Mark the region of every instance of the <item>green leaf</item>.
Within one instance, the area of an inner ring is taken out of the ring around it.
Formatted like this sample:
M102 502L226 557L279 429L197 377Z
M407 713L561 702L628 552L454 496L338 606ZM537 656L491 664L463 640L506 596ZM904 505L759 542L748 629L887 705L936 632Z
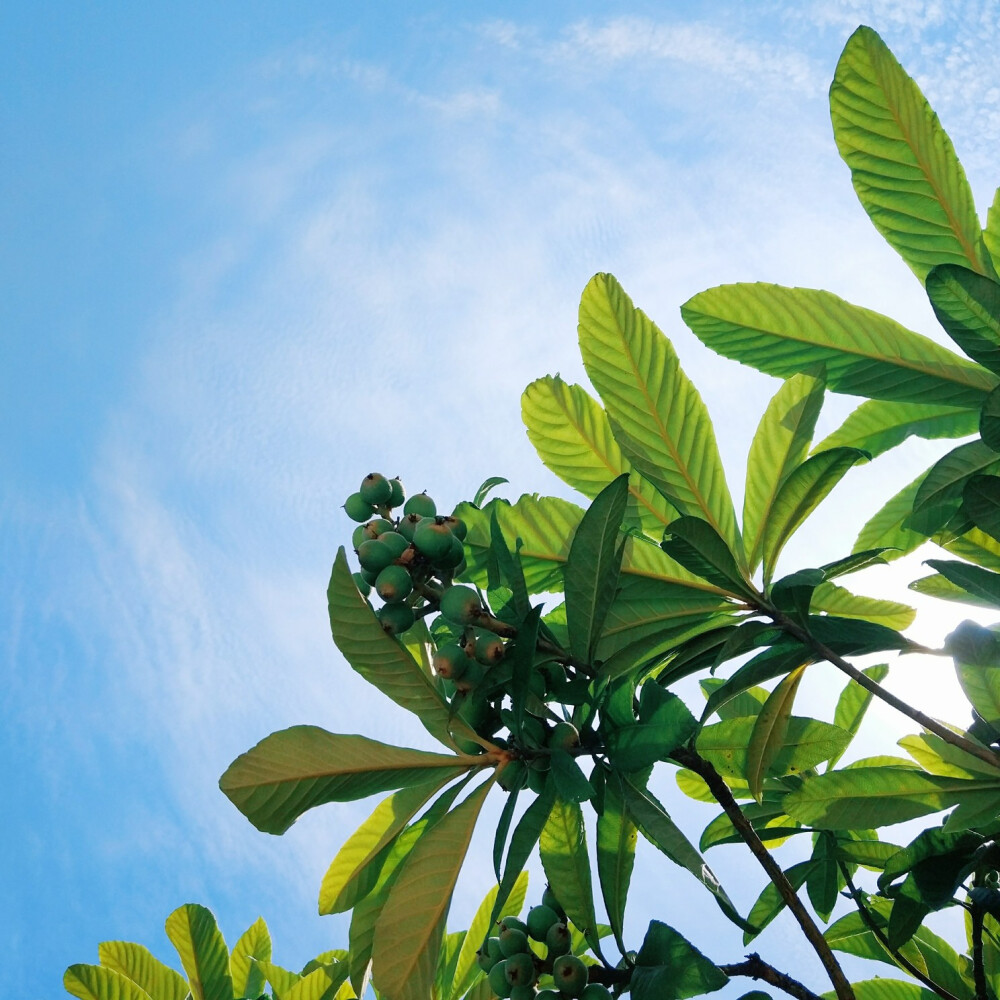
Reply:
M1000 574L962 562L931 559L924 563L934 569L952 583L966 591L980 601L995 608L1000 607Z
M341 847L322 880L319 895L319 914L324 915L348 911L375 887L387 856L390 845L418 811L451 779L450 775L444 778L418 784L401 790L383 800Z
M682 1000L720 989L729 981L726 975L674 929L655 919L650 924L638 954L630 983L630 993L633 1000Z
M624 940L624 915L634 863L638 829L625 804L619 777L612 771L606 783L602 809L598 815L596 841L598 874L608 918L622 955L627 951Z
M879 400L868 400L855 409L839 428L818 444L814 450L818 452L836 447L852 447L865 451L873 458L897 446L911 436L927 439L954 438L969 436L976 433L978 428L978 417L974 409L915 402L890 402Z
M628 494L628 475L622 475L615 479L598 494L584 515L573 538L565 568L565 602L571 654L584 662L590 662L610 607L615 597L624 551L624 541L621 530Z
M1000 266L1000 187L995 193L993 202L987 213L987 224L983 233L984 241L991 254L995 267Z
M314 806L334 801L350 801L384 791L423 783L439 777L453 778L471 766L482 766L485 761L391 746L356 735L336 735L314 726L300 725L271 734L232 763L219 781L220 788L260 831L277 834L284 833L301 814Z
M489 891L478 908L470 924L457 958L452 989L450 994L452 998L460 997L469 989L478 970L477 953L492 927L492 915L499 887L494 885ZM527 872L521 872L516 878L510 894L499 915L499 919L509 915L518 915L523 907L528 886L529 877Z
M853 680L849 680L838 700L834 716L834 725L848 733L852 738L858 731L874 695ZM889 668L886 663L863 669L865 675L877 683L881 683L888 674ZM827 770L831 771L842 756L842 752L834 755L828 762Z
M421 836L410 852L391 887L375 926L372 960L373 982L378 990L396 1000L426 1000L433 984L437 957L455 884L464 860L481 807L492 785L492 781L483 784Z
M399 642L384 631L371 607L358 591L343 546L335 559L327 594L330 623L335 644L353 669L399 705L415 713L430 733L443 743L454 746L449 733L450 714L447 704L430 679L413 657Z
M927 276L926 291L937 318L946 331L967 355L994 373L1000 372L1000 284L993 280L965 267L954 264L943 264L933 268Z
M924 472L896 494L874 515L866 522L854 544L853 551L858 552L876 548L889 548L883 553L886 560L896 559L914 550L926 541L926 535L912 529L909 524L916 495L928 473Z
M953 656L959 682L963 691L977 713L993 728L1000 729L1000 635L971 622L967 621L959 625L946 639L945 649Z
M764 780L780 753L784 750L795 697L805 669L803 665L789 674L774 688L754 722L746 752L746 768L745 775L751 795L760 803L762 798Z
M929 576L920 578L910 583L907 587L916 592L939 599L962 603L974 606L991 608L995 605L990 601L985 601L975 597L967 591L951 582L938 573Z
M884 767L854 767L805 778L798 789L786 795L784 805L789 815L803 823L824 829L867 829L884 826L940 811L971 797L996 795L1000 782L972 781L936 776L921 771Z
M806 458L823 398L825 378L799 373L787 379L768 404L755 434L748 455L743 514L743 537L749 572L753 572L760 563L763 525L768 521L778 489L788 474Z
M825 575L821 569L813 568L800 570L783 577L772 584L768 596L772 605L779 610L784 612L801 626L806 627L814 592L824 581Z
M790 716L783 739L770 764L768 775L777 776L807 770L843 751L850 741L850 735L836 726L810 718ZM747 774L749 745L757 720L751 717L742 717L728 720L704 727L699 734L696 745L698 752L710 762L723 775L742 778Z
M894 980L882 978L875 979L852 983L851 987L856 1000L936 1000L938 994L913 982ZM832 991L822 994L823 1000L836 1000L836 994Z
M837 585L828 582L822 584L813 592L810 610L813 614L821 612L845 618L852 618L872 621L894 630L900 631L910 627L916 615L916 610L908 605L898 602L857 595Z
M588 943L600 955L600 947L596 932L597 922L594 907L591 871L582 811L579 804L557 796L540 835L539 846L542 865L548 882L570 919L586 935Z
M772 578L777 559L784 545L810 514L840 481L849 469L858 462L869 458L866 454L855 449L841 448L815 454L792 471L779 488L772 507L769 519L763 528L762 551L765 584Z
M769 882L751 908L747 919L752 928L744 932L743 941L744 947L757 936L780 914L787 904L774 882ZM809 873L815 866L815 862L811 859L790 866L784 873L787 880L797 892L805 882Z
M746 716L757 716L762 706L767 699L770 693L766 688L754 686L737 695L719 708L720 719L736 718ZM726 682L721 678L704 678L699 682L707 698Z
M824 922L828 922L841 890L845 884L839 867L836 849L837 839L827 831L823 831L816 835L812 858L815 864L807 876L806 882L809 899L817 914Z
M98 948L100 965L129 979L154 1000L185 1000L189 992L187 981L173 969L160 962L149 950L139 944L122 941L108 941L100 944Z
M233 982L230 975L229 952L223 937L210 910L198 904L184 904L168 915L165 926L166 934L178 952L194 1000L233 1000Z
M509 658L511 669L511 679L510 692L515 719L515 735L520 735L530 690L529 685L533 669L538 638L540 617L542 608L540 605L530 609L519 624L518 635L508 647L508 652L505 658Z
M613 276L599 273L588 283L581 300L579 318L580 349L589 378L603 400L616 439L634 468L668 498L680 513L703 516L734 550L742 551L736 519L709 416L699 394L680 367L673 346L644 313L635 306Z
M1000 541L1000 478L993 475L974 475L966 483L963 489L963 509L979 529L996 541Z
M1000 570L1000 541L977 528L972 528L959 537L949 537L935 538L935 541L952 554L989 569Z
M550 758L552 779L555 785L557 794L561 799L576 803L586 801L593 797L593 788L576 761L570 754L563 750L553 750Z
M665 552L687 569L726 593L754 600L759 596L740 570L733 553L724 540L709 523L695 516L682 516L667 526L661 546Z
M510 483L505 477L494 476L486 479L477 490L472 501L473 505L477 507L482 507L489 493L496 487L500 485Z
M651 681L643 685L643 698L649 706L648 711L640 713L640 721L616 729L608 733L606 740L609 757L616 768L625 772L638 771L666 758L677 747L688 740L698 726L681 699ZM654 697L658 699L654 709L651 701Z
M798 642L790 638L784 638L773 642L771 646L741 666L722 684L709 695L702 717L702 722L733 698L752 687L787 673L802 665L813 661L815 657ZM746 735L749 740L749 729Z
M63 979L63 985L67 992L81 1000L150 1000L150 995L124 975L109 968L84 964L75 964L66 969Z
M301 977L298 973L291 971L273 963L264 961L259 963L261 972L272 989L275 1000L284 1000L284 995L294 987Z
M838 63L830 91L831 116L838 149L851 170L853 185L873 224L922 281L933 264L960 263L986 275L993 271L977 217L971 190L950 139L926 99L875 31L862 25L849 39Z
M259 918L243 933L232 950L230 957L230 973L233 978L234 997L259 997L263 991L264 979L259 967L258 962L270 962L272 955L272 944L268 928L262 917ZM184 993L174 1000L183 1000L187 988Z
M558 375L540 378L526 387L521 400L522 417L530 439L543 463L566 483L592 499L615 477L632 471L631 463L622 455L605 411L581 386L565 383ZM651 484L636 473L629 476L629 511L645 531L658 536L666 524L676 516L676 511Z
M879 313L850 304L832 293L820 290L783 287L766 283L721 285L695 295L680 308L683 320L711 350L781 379L823 365L829 390L883 400L977 408L997 382L989 372Z
M1000 456L979 440L957 446L935 463L927 473L914 498L914 513L935 508L957 509L962 500L964 487L971 477L980 473L992 474L1000 471Z
M321 966L304 975L287 991L282 992L281 1000L334 1000L339 989L348 977L348 966L345 962Z

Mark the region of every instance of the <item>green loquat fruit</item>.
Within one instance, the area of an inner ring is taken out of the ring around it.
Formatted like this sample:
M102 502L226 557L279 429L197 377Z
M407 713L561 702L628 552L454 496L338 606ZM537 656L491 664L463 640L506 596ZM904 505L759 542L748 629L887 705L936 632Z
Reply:
M466 673L470 662L470 658L463 647L457 643L448 643L438 648L433 657L432 662L436 674L441 677L456 681Z
M505 971L506 961L500 961L489 970L488 979L490 988L497 997L502 998L510 997L511 985L507 980Z
M415 529L423 518L419 515L415 514L408 514L401 518L396 530L406 539L411 542Z
M470 587L462 585L452 585L443 592L440 601L440 610L446 619L460 625L470 624L482 615L483 609L480 599L476 591Z
M412 541L417 550L429 560L436 564L450 553L452 547L453 537L447 527L439 522L437 518L423 518L414 531Z
M380 572L376 580L375 588L379 596L385 601L390 603L402 601L412 592L413 583L409 573L402 566L390 565Z
M510 1000L535 1000L536 994L533 985L511 985Z
M464 541L467 536L467 527L464 521L452 515L444 516L444 523L459 541Z
M492 666L502 661L505 655L505 645L502 639L485 629L475 629L474 656L483 666Z
M553 963L552 976L556 986L564 994L570 997L579 998L588 984L588 974L587 967L578 956L567 954L558 956Z
M477 962L479 966L484 972L488 972L499 962L503 960L503 957L499 947L499 940L495 937L489 937L484 943L483 947L477 951Z
M580 995L580 1000L612 1000L612 993L603 984L595 983L589 983Z
M411 496L406 502L403 508L404 515L414 514L424 517L434 517L437 512L435 502L424 492Z
M524 786L526 775L526 768L524 762L518 758L510 761L503 769L500 773L497 780L502 789L509 792L517 790Z
M543 904L530 908L526 921L529 935L537 941L544 942L551 927L560 922L560 917L554 910Z
M389 501L392 495L392 488L389 482L382 474L373 472L368 474L364 479L359 489L359 493L364 500L373 505L384 505Z
M551 749L570 749L579 745L580 741L577 729L571 723L564 721L559 721L548 735L547 744Z
M409 546L407 539L396 531L387 531L378 536L378 540L392 549L394 554L394 559L399 559Z
M508 956L505 966L505 975L510 986L517 987L531 986L536 981L537 975L533 955L526 951L520 951ZM503 941L501 937L501 947L503 947ZM521 932L510 932L519 934Z
M414 624L415 618L413 609L404 603L387 603L380 609L376 613L383 630L392 635L398 635L410 628Z
M550 958L566 954L571 950L572 938L567 924L560 920L549 928L545 938L545 942Z
M395 477L389 480L389 484L391 489L391 495L386 505L391 508L399 507L404 502L405 492L399 477Z
M557 913L561 919L565 921L565 911L558 900L550 886L547 884L543 892L542 898L541 902Z
M395 558L392 549L377 539L368 539L357 549L359 561L363 569L377 574L394 562Z
M361 572L357 573L353 573L352 577L361 595L367 597L370 593L371 589L370 585L364 578Z
M373 504L365 500L361 493L360 492L349 495L344 505L344 509L350 519L359 522L363 522L370 518L373 512Z

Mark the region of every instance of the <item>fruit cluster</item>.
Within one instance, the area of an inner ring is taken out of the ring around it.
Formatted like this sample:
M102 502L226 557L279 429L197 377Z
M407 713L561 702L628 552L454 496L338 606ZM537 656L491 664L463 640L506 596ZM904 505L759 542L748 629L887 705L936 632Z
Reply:
M571 936L564 911L547 886L542 898L542 903L529 911L526 923L515 917L506 917L500 922L498 935L489 937L477 954L478 964L488 975L490 988L497 997L515 1000L565 1000L572 997L581 1000L611 1000L611 994L604 985L588 982L588 966L571 951ZM555 987L535 991L541 975L550 976ZM533 943L544 946L544 954Z

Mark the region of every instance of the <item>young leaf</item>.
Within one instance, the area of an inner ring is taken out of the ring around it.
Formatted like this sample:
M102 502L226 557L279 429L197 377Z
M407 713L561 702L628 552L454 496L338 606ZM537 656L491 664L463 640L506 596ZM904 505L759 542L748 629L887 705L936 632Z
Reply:
M421 836L405 861L389 892L375 926L372 960L373 982L379 991L398 1000L426 1000L434 980L437 956L443 936L445 922L455 884L466 854L479 813L493 782L486 782Z
M904 630L912 624L916 615L916 609L898 602L856 595L845 589L828 582L817 587L812 596L810 611L815 614L821 612L843 618L854 618L872 621L894 630Z
M681 307L682 317L698 338L717 353L783 379L821 364L825 369L829 390L885 400L978 408L996 380L989 372L879 313L852 305L829 292L811 289L788 288L766 283L721 285L695 295Z
M633 467L668 498L680 512L700 516L710 523L732 548L742 553L736 519L710 419L699 394L680 367L673 346L644 313L635 306L613 276L599 273L588 283L581 300L579 318L580 348L588 375L603 400L615 437Z
M405 648L383 630L371 607L358 591L343 546L335 559L328 590L329 619L335 644L353 669L398 704L415 713L431 734L448 746L454 745L449 733L449 708L431 680Z
M768 519L779 487L788 474L806 458L823 398L826 378L799 373L786 380L767 406L752 442L748 455L743 515L743 538L749 571L753 573L761 559L762 530Z
M259 997L263 991L264 980L258 962L270 962L272 957L272 943L267 926L263 919L259 917L238 940L230 955L230 973L233 978L234 997ZM183 996L177 1000L183 1000Z
M605 788L603 807L598 816L596 845L598 874L602 893L610 924L621 952L626 953L623 925L625 908L633 869L638 829L625 804L618 775L613 772L609 776Z
M786 902L773 882L769 882L751 908L747 919L752 928L744 932L743 943L745 947L766 928L785 908ZM787 880L797 892L805 882L808 875L815 865L815 861L811 859L790 866L784 873Z
M334 1000L339 989L348 977L349 968L345 961L329 964L323 964L304 975L289 989L281 993L281 1000Z
M635 959L636 963L630 983L630 993L633 1000L683 1000L720 989L729 981L727 976L675 930L662 922L654 920L650 924L642 945Z
M584 515L573 538L565 568L565 601L571 654L584 662L591 662L594 650L603 628L608 611L615 597L624 551L624 540L621 530L628 494L628 475L622 475L615 479L598 494Z
M482 507L489 493L496 487L510 482L505 477L494 476L486 479L481 485L476 492L472 502L475 507Z
M271 992L276 1000L283 1000L284 994L291 990L301 977L299 974L271 962L264 961L259 963L261 973L268 984L272 987Z
M983 274L994 273L978 222L971 189L949 138L915 82L907 75L875 30L862 26L855 31L843 50L830 91L831 116L838 149L851 170L855 191L874 225L922 281L933 264L959 263Z
M67 968L63 977L63 985L67 992L81 1000L151 1000L150 995L124 975L109 968L84 964L75 964Z
M834 717L834 724L848 733L853 737L857 732L873 698L873 694L853 680L849 680L838 700ZM889 668L887 663L864 669L863 673L878 684L888 675ZM827 770L831 771L842 755L842 751L830 758L827 764Z
M168 915L165 926L166 934L179 954L193 1000L232 1000L234 994L227 946L211 911L198 904L184 904Z
M753 600L759 597L738 566L734 554L723 539L708 522L694 516L682 516L667 526L661 546L665 552L688 570L727 593Z
M952 583L966 591L981 602L995 608L1000 607L1000 574L962 562L931 559L924 563L934 569Z
M939 322L966 354L994 373L1000 373L1000 283L965 267L953 264L935 266L926 277L926 291Z
M866 454L855 449L841 448L815 454L791 472L779 488L773 504L770 517L764 527L762 541L762 554L765 584L772 578L778 556L788 540L809 515L840 481L849 469L858 462L869 458Z
M156 959L149 950L139 944L122 941L108 941L100 944L98 949L99 961L102 966L126 977L154 1000L185 1000L189 993L188 983L176 971Z
M784 748L796 692L806 669L802 666L788 674L775 688L768 698L754 722L746 755L746 769L745 776L751 793L759 804L762 799L764 779Z
M985 568L1000 571L1000 541L977 528L972 528L959 537L942 538L936 536L935 541L949 552Z
M220 788L260 831L277 834L284 833L305 810L327 802L360 799L379 792L423 783L438 777L455 777L474 764L472 759L391 746L356 735L336 735L314 726L300 725L271 734L235 760L219 780Z
M607 415L601 406L580 386L565 383L559 376L547 376L529 384L522 396L522 419L527 428L528 436L544 464L570 486L592 499L614 478L633 469L631 464L623 455L613 435ZM636 473L629 477L629 506L645 531L658 536L666 524L676 516L676 511L653 486Z

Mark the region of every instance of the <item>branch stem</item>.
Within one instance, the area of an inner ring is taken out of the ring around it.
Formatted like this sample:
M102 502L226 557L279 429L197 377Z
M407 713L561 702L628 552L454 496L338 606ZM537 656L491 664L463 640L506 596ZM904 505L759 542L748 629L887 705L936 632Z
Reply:
M984 965L983 942L984 912L979 906L974 905L971 910L971 923L972 951L974 982L976 994L976 1000L987 1000L988 995Z
M822 1000L819 996L811 991L801 983L762 960L757 953L750 953L743 963L718 966L727 976L746 976L756 980L761 980L799 1000Z

